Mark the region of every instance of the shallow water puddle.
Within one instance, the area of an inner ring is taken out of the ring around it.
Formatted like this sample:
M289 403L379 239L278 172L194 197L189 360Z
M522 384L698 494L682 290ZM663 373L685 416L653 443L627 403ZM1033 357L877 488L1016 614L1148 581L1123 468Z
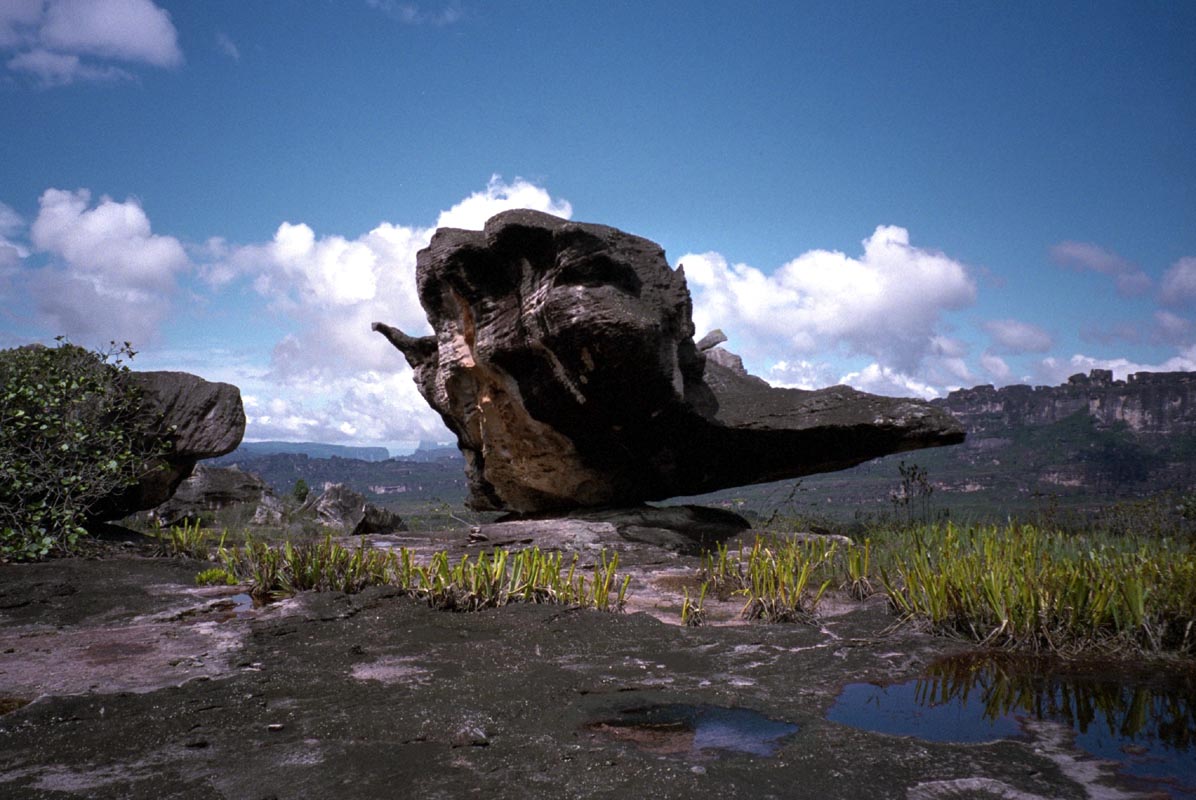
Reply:
M1119 773L1137 785L1163 791L1177 798L1196 798L1196 679L1191 675L1119 675L1106 669L1084 674L1065 674L1034 660L969 655L933 663L925 678L896 685L848 684L828 713L829 720L862 729L941 742L980 742L1012 738L1033 738L1025 723L1044 720L1073 728L1076 747L1094 756L1117 763Z
M263 608L265 604L254 600L248 593L237 593L222 599L219 603L212 606L212 610L216 612L216 622L227 622L235 619L239 620L254 616L254 611Z
M256 608L260 607L261 604L256 603L249 593L237 593L228 598L234 605L232 611L239 617L243 617L247 616Z
M749 709L705 705L663 704L626 709L613 716L587 726L591 731L632 744L645 751L662 755L713 757L724 755L773 756L786 738L797 732L797 725L772 719Z

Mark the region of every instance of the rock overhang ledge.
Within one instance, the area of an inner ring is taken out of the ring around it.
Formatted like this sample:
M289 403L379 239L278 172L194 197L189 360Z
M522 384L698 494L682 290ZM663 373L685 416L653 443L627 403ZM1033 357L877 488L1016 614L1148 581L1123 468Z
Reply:
M417 287L434 334L415 338L379 321L372 326L405 355L421 393L455 435L465 457L471 507L529 513L573 508L627 505L846 468L888 453L962 442L964 428L951 415L923 401L870 395L842 386L813 391L775 388L747 373L738 357L719 347L725 336L718 330L695 344L691 301L682 268L671 269L659 244L608 226L566 220L538 211L516 210L494 215L480 232L442 227L417 257Z

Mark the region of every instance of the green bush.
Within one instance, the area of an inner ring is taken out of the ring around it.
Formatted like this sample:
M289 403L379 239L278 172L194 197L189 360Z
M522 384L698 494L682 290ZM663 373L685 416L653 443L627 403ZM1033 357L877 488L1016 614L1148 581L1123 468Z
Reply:
M0 560L19 560L69 553L86 530L82 527L107 498L135 484L169 447L161 429L161 420L144 413L140 390L128 378L129 371L124 362L135 355L128 342L95 352L71 344L59 336L56 347L30 346L0 352Z

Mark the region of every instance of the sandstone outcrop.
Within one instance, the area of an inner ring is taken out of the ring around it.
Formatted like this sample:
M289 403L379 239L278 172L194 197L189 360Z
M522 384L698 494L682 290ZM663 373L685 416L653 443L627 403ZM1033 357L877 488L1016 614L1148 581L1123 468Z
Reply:
M170 499L153 510L153 516L164 525L171 525L187 520L198 520L231 506L252 507L254 524L276 524L282 521L283 502L274 495L272 489L258 476L233 467L213 467L200 464L196 466L191 475L182 481Z
M417 258L418 292L435 334L416 338L381 322L372 326L406 355L421 393L456 435L466 462L471 508L534 512L569 508L623 505L841 469L887 453L961 442L964 429L948 414L920 401L877 397L842 386L814 391L774 388L745 371L739 358L719 348L721 332L695 343L690 298L682 268L671 270L660 247L651 241L606 226L571 222L534 211L508 211L491 218L482 232L440 228Z
M244 433L246 421L239 390L234 385L207 381L197 376L181 372L151 371L129 373L130 378L141 390L146 414L161 421L162 434L171 444L169 452L154 463L148 465L144 476L138 484L109 499L95 514L96 521L120 519L138 511L152 509L167 501L200 460L227 454L237 447Z
M352 534L359 535L408 530L399 515L368 503L363 495L342 484L328 482L318 496L313 493L300 509L300 513L312 513L321 525Z

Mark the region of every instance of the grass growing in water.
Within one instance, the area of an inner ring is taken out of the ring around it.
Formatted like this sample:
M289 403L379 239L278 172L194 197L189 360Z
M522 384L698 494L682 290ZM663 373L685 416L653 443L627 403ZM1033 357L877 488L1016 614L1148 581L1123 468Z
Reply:
M1196 654L1196 547L1167 539L1087 537L1044 531L1028 525L958 527L948 524L914 530L902 548L889 554L889 568L881 570L881 580L894 608L905 619L926 621L938 632L960 635L991 646L1067 654L1090 651Z
M753 545L735 552L722 545L702 557L701 577L714 595L724 600L736 595L746 597L743 616L772 622L811 619L826 591L833 587L861 600L882 588L901 620L923 622L939 633L960 636L994 647L1067 656L1134 653L1196 656L1196 542L1149 536L1077 535L1015 524L1007 525L926 525L903 530L876 530L860 544L824 540L758 536ZM689 599L682 611L691 611L694 603Z

